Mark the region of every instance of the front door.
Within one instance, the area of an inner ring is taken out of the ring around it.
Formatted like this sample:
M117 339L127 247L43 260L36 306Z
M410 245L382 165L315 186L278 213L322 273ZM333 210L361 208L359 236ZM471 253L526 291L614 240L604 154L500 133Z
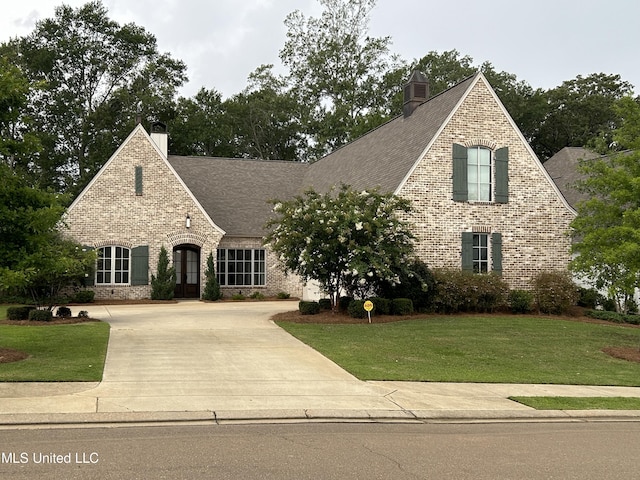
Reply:
M175 298L199 298L200 285L199 284L200 274L199 270L200 260L200 251L199 247L192 245L181 245L174 248L173 253L173 264L176 270L176 281Z

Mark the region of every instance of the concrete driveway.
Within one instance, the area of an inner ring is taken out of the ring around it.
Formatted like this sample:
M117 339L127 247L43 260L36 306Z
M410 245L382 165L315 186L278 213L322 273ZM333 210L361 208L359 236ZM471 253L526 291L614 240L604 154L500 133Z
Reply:
M388 409L391 403L383 397L383 389L360 381L326 358L282 330L269 320L274 313L297 309L295 302L270 302L208 303L189 301L174 304L130 305L94 307L90 314L111 323L111 334L103 382L93 389L76 394L96 398L96 412L152 411L191 411L312 408L347 409L357 405L361 408Z

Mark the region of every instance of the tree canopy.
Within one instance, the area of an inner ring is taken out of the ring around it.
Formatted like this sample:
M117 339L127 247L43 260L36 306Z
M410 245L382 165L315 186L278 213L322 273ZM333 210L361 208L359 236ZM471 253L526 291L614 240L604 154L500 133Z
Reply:
M330 297L334 306L340 291L361 296L373 290L383 281L397 283L399 275L407 271L413 258L413 237L408 226L399 215L410 210L410 204L408 200L374 190L357 192L346 185L323 194L310 190L288 201L274 201L274 218L268 222L267 227L270 231L265 240L279 258L286 271L297 274L306 282L310 280L317 281L321 287Z

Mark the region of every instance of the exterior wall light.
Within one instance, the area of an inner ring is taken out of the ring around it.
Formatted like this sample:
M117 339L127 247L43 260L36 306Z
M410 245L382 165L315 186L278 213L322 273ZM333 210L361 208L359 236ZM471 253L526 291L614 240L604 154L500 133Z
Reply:
M187 229L191 227L191 218L188 213L186 216L185 224Z

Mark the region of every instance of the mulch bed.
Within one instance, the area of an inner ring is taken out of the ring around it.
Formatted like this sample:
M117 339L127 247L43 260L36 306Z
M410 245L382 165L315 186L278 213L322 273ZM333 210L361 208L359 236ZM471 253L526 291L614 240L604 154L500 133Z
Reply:
M634 362L640 362L640 347L637 348L633 347L607 347L602 350L603 352L615 358L621 359Z
M19 351L11 349L0 348L0 363L9 363L18 361L23 360L30 356L24 352Z

